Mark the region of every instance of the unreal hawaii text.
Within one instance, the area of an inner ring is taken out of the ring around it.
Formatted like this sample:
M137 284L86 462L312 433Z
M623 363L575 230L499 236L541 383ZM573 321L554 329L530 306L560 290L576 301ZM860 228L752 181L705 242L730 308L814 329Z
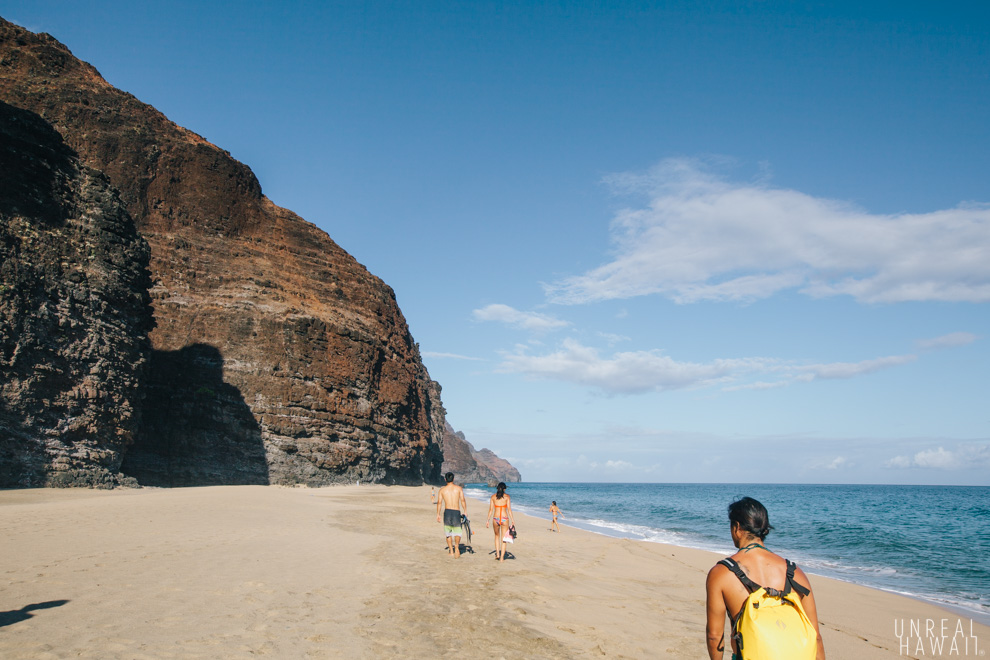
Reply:
M894 619L894 633L898 640L900 656L908 655L918 657L980 657L986 655L986 651L980 647L979 641L974 632L972 620L942 618L938 619Z

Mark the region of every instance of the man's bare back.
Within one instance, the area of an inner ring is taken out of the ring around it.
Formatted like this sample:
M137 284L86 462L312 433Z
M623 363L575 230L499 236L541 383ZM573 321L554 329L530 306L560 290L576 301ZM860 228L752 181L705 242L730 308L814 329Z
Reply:
M453 483L454 474L449 472L445 475L446 483L437 493L437 522L441 522L441 514L443 514L443 520L448 552L455 557L460 557L461 519L462 514L466 512L466 500L462 488Z
M462 487L453 483L449 483L438 490L438 505L437 514L439 519L442 511L441 504L448 509L456 509L464 513L466 509L466 502Z

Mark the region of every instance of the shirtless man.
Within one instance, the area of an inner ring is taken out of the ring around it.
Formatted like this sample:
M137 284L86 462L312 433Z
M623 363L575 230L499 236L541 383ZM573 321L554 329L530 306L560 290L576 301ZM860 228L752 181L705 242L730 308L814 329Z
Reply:
M734 546L740 550L731 557L742 569L748 578L757 584L783 590L787 576L786 560L767 549L764 544L766 536L772 529L766 508L759 502L749 497L745 497L729 505L730 531ZM724 624L727 614L733 623L749 595L749 591L729 568L720 563L710 570L707 580L707 616L706 633L709 658L719 660L723 658L724 648ZM820 632L815 600L808 577L800 568L795 568L794 583L807 593L801 596L801 603L809 619L818 633L816 659L825 660L825 652ZM740 657L735 638L732 642L732 660Z
M561 532L557 521L558 516L563 516L555 501L553 501L549 511L552 515L552 525L550 531L554 531Z
M437 492L437 522L441 522L441 510L443 514L443 521L448 549L448 553L455 557L460 557L461 519L462 512L466 513L466 500L462 488L453 483L454 475L451 471L445 474L446 485Z

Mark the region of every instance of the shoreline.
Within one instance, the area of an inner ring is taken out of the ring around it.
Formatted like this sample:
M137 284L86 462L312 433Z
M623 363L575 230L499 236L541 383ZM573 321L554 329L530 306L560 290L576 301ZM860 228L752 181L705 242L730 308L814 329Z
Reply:
M704 579L719 555L707 551L613 537L568 526L559 534L546 532L545 520L516 511L519 535L503 565L492 559L493 535L481 525L461 559L448 558L428 487L352 485L316 489L269 486L223 486L183 489L143 489L108 491L0 491L0 518L7 533L0 540L0 556L4 557L0 587L0 658L237 658L261 655L277 658L426 658L449 653L535 658L695 658L704 657ZM940 657L929 652L918 656L910 626L948 618L972 628L981 653L990 647L990 629L908 597L817 576L813 579L826 649L832 658ZM467 516L483 519L487 504L469 496Z
M821 571L814 567L810 568L798 561L808 575L872 589L895 596L908 598L946 610L950 615L969 617L981 625L990 626L990 612L984 612L941 600L879 584L856 582L855 578ZM598 524L581 518L578 524L559 522L570 528L604 536L609 538L626 539L633 541L658 544L710 553L721 558L730 555L732 550L728 542L723 550L701 545L691 545L670 541L637 536L635 532L625 532L617 527L622 527L622 523L613 523L616 528ZM530 510L527 515L549 522L550 517L530 506L525 507ZM488 488L482 484L469 484L473 490ZM487 504L487 500L475 497L477 501ZM971 488L984 488L978 485Z
M817 572L813 569L804 569L807 575L818 578L824 578L846 584L859 586L895 596L912 599L922 603L943 609L954 616L963 616L972 618L977 622L983 625L990 626L990 615L933 599L926 598L916 594L875 585L861 584L847 578ZM665 541L641 539L623 535L619 532L602 531L575 526L560 522L559 524L573 529L603 536L610 538L625 539L636 542L657 544L709 553L720 558L728 556L725 552L721 552L703 547L679 544ZM549 521L549 518L527 514L537 519ZM588 522L587 527L596 527Z

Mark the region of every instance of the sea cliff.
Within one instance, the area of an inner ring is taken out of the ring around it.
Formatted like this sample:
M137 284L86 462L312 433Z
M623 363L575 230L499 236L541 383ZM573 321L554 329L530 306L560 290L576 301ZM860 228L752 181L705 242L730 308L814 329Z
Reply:
M507 461L499 457L489 449L476 450L468 440L463 432L455 431L448 422L445 426L443 445L443 461L441 469L442 473L453 472L457 483L522 482L520 472Z
M444 418L439 385L430 378L391 288L372 274L317 227L266 199L252 170L200 136L173 123L155 109L107 83L93 67L75 58L66 46L47 34L34 34L0 18L0 100L36 116L61 138L64 158L107 185L103 195L118 196L123 234L133 233L133 263L114 265L112 272L149 271L152 319L121 330L136 347L146 341L147 352L119 353L119 361L133 363L133 376L110 397L119 420L109 424L107 433L81 441L58 426L59 407L50 408L47 432L61 439L57 449L24 440L40 433L17 426L31 414L15 395L4 394L3 486L56 484L59 461L82 452L99 457L76 465L79 480L108 483L103 471L115 468L144 484L173 486L230 483L326 484L358 480L407 484L438 481ZM5 230L21 242L38 222L27 207L5 217ZM65 205L72 194L59 189L40 207ZM10 384L20 367L8 357L2 366L4 382ZM61 380L73 378L62 363L47 366ZM50 295L55 307L72 294L60 289ZM56 259L55 253L30 257L38 264ZM8 306L7 332L16 326ZM66 381L59 392L72 392L75 385ZM107 322L108 316L93 319L94 328ZM103 383L100 372L89 380Z

